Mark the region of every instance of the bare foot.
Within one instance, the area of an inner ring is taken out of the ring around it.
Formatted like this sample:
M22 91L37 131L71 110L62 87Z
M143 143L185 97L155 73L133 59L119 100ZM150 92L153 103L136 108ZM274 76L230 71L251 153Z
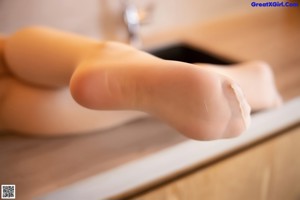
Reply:
M16 82L15 87L10 87L8 96L6 100L6 114L1 113L7 121L10 115L10 123L12 128L16 128L16 118L23 122L24 127L17 127L23 131L27 124L20 117L19 113L23 113L23 117L38 105L34 116L41 120L46 118L37 116L52 116L54 120L56 115L61 117L61 119L70 118L74 119L74 108L67 97L66 87L69 82L72 94L79 103L86 107L98 110L139 110L148 112L167 122L182 133L192 138L204 140L232 137L242 133L246 128L250 119L250 109L239 87L230 79L223 75L202 69L195 65L178 62L162 60L128 46L117 43L105 42L100 42L71 34L45 28L34 27L21 30L7 39L5 47L5 58L9 68L24 84ZM87 119L78 113L76 119ZM16 112L16 104L23 112ZM36 123L32 120L26 120L34 125L42 123ZM66 128L72 127L73 123L69 123ZM21 96L26 96L26 102ZM37 86L32 88L30 83ZM50 106L56 102L57 106ZM49 89L39 87L42 85ZM31 41L36 41L34 46ZM14 107L14 113L10 108ZM66 105L71 105L66 109Z
M236 136L242 133L248 125L250 120L250 108L238 85L224 76L200 68L194 65L178 62L161 60L150 55L136 50L124 45L112 43L106 43L107 46L84 62L75 70L70 83L71 92L76 101L85 106L94 109L134 109L148 112L167 122L179 131L189 137L201 140L207 140L225 138Z
M218 66L214 65L200 64L203 68L226 76L237 82L241 87L244 93L246 98L250 105L253 111L258 110L275 107L282 104L282 100L280 95L276 87L272 70L270 66L266 63L262 61L252 61L229 66L231 67Z

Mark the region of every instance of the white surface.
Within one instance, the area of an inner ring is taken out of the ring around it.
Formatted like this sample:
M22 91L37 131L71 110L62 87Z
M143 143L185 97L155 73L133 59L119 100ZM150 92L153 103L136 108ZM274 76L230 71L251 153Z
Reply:
M189 140L146 157L120 166L92 177L73 184L40 198L45 200L86 199L92 200L97 199L105 199L139 187L152 182L166 176L171 175L179 171L187 168L196 164L199 165L217 157L253 142L271 135L277 132L300 122L300 97L295 99L276 109L263 112L254 115L252 119L252 124L249 129L241 136L237 138L228 140L221 140L209 142L202 142Z

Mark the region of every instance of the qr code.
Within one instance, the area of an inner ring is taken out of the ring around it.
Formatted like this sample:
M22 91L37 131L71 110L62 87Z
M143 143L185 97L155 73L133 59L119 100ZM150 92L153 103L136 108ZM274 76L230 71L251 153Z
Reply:
M15 185L11 184L7 184L5 185L1 185L1 199L15 199L15 195L16 189Z

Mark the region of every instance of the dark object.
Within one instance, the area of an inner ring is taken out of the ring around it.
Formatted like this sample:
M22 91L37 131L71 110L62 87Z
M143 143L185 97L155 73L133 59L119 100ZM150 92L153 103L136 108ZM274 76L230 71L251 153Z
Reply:
M155 49L151 50L147 50L147 52L162 59L179 61L183 62L192 63L203 63L218 64L223 65L236 63L234 62L229 60L213 54L207 52L200 49L197 49L187 44L182 43L178 43Z

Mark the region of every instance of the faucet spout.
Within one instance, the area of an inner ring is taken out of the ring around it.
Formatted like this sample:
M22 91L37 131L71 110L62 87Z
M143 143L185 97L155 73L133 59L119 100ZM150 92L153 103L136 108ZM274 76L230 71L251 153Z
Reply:
M142 46L141 38L140 37L140 26L141 20L140 18L138 9L136 5L129 0L127 0L125 3L124 11L123 15L127 30L128 33L129 43L133 46L138 48Z
M121 0L121 2L123 6L123 19L126 25L128 36L128 40L131 45L135 47L140 48L142 47L142 42L140 34L140 26L146 23L149 22L149 16L153 9L153 4L148 4L150 5L143 7L145 8L138 8L138 6L132 1L134 0Z

